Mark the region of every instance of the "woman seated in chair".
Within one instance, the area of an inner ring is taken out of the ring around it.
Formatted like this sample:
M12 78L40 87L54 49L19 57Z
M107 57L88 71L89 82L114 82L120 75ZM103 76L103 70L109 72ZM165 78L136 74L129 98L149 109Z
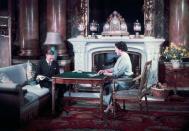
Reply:
M112 76L114 78L131 78L133 77L132 66L130 58L127 52L128 49L126 43L121 41L122 42L119 42L115 43L115 52L119 57L115 64L113 68L102 70L101 70L97 73L102 74L109 76ZM104 88L106 92L106 96L104 96L105 100L105 103L109 104L104 112L108 112L108 111L113 109L112 106L112 88L113 84L111 83L106 83L104 86ZM126 90L130 88L133 83L132 82L118 81L116 84L116 90Z

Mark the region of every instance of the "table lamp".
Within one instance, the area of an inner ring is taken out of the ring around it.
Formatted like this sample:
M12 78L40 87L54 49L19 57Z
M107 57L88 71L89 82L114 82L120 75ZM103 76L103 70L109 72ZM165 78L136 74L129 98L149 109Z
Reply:
M53 49L51 50L54 50L55 54L55 58L57 58L58 54L56 48L57 46L63 44L62 37L61 39L61 34L57 32L47 32L46 41L45 39L44 45L49 46Z

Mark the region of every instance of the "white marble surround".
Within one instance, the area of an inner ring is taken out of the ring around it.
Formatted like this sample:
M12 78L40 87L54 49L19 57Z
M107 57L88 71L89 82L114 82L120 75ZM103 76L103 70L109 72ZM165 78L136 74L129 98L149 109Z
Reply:
M150 77L149 82L150 85L156 83L158 80L158 66L159 56L160 46L164 41L164 39L147 38L137 39L131 39L128 37L101 37L97 39L91 38L78 37L76 38L71 38L67 40L73 45L74 53L74 58L75 70L90 71L92 71L92 54L99 51L106 51L110 50L110 51L114 50L115 46L114 47L115 42L122 41L126 42L128 47L128 50L131 51L140 53L142 57L141 60L141 69L143 69L144 63L148 60L152 60L152 64L151 73Z

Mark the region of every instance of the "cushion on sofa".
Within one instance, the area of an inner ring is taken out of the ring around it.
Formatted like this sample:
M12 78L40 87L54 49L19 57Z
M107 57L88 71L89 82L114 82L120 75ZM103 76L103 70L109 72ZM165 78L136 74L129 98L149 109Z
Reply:
M31 92L27 92L24 96L24 106L25 106L34 102L34 101L38 101L39 96Z
M7 73L0 73L0 92L13 92L18 93L18 89L17 88L19 84L13 82L6 74Z
M20 64L7 67L1 68L0 69L0 73L6 73L6 74L10 79L11 80L15 83L22 84L26 82L27 80L26 76L26 72L25 67L26 69L26 63L24 64Z
M34 79L36 70L36 65L30 61L28 60L26 68L26 72L27 80L29 84L33 84L33 81L35 81L35 77Z
M22 88L27 90L27 92L31 92L37 95L38 97L39 95L39 98L49 93L49 89L48 88L44 88L43 86L43 88L39 88L38 85L27 85Z
M15 83L5 74L7 73L0 73L0 83L6 83L4 84L9 83L7 84L11 83Z

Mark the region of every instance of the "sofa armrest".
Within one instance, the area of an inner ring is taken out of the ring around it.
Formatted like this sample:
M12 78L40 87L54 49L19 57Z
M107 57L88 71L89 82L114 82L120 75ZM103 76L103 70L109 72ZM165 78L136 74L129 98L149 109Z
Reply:
M15 118L19 118L21 104L24 102L22 102L23 100L23 93L22 88L19 84L15 83L0 83L0 106L1 104L0 112L1 120L7 118L7 119L11 118L11 116Z
M15 83L0 83L0 93L16 93L16 94L20 92L20 90L21 86L19 84Z

